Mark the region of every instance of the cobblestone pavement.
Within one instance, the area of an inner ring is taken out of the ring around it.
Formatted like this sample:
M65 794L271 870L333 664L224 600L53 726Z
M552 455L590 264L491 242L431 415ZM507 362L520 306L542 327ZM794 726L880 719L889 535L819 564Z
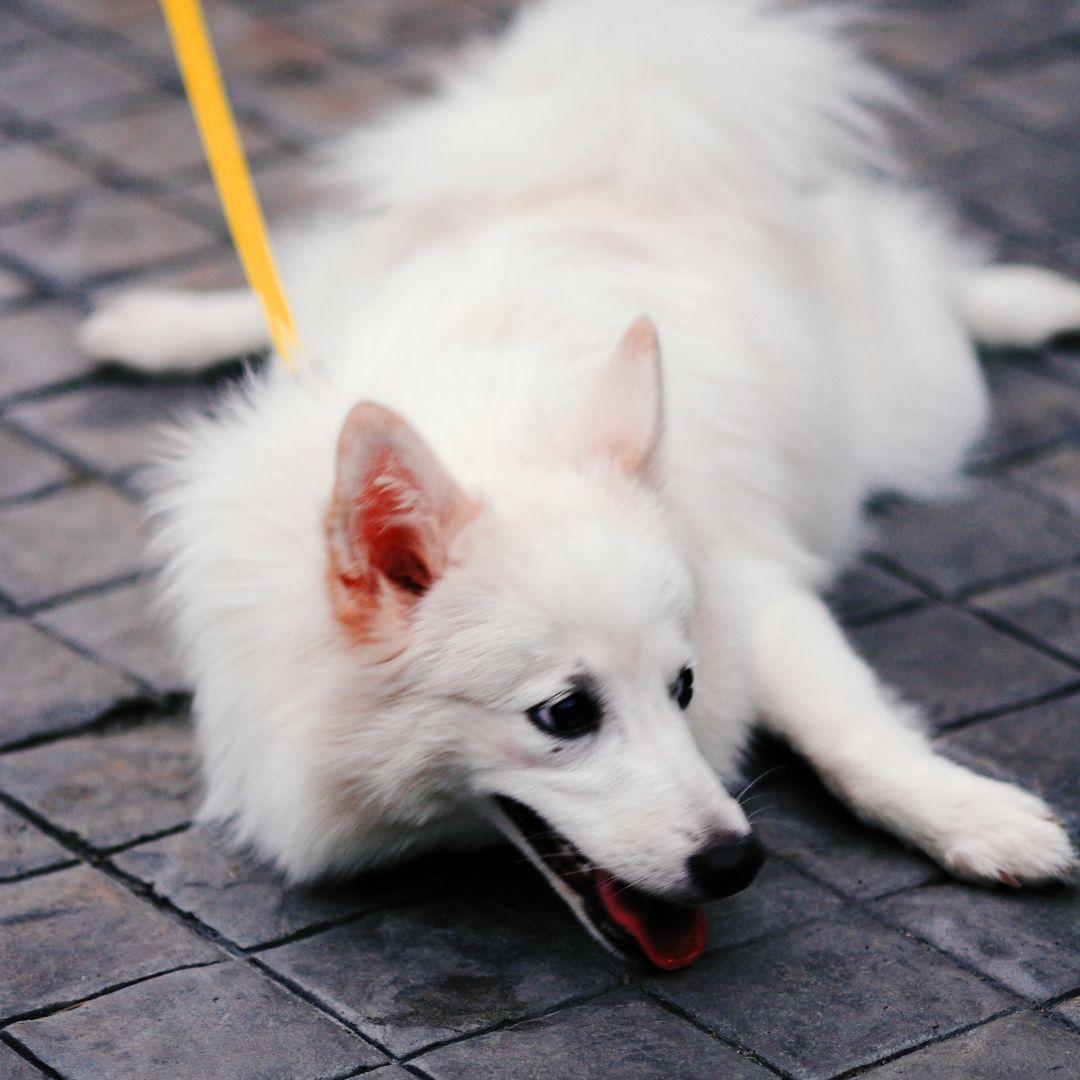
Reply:
M195 783L184 687L149 611L151 568L143 561L137 472L162 417L204 399L232 370L204 379L150 381L88 366L72 348L71 329L92 301L133 280L208 285L237 279L153 0L12 0L0 6L0 951L0 1077L345 1077L375 1069L379 1077L826 1077L865 1071L874 1077L1032 1077L1080 1075L1080 906L1069 888L1020 895L950 883L926 860L852 821L799 764L769 749L762 760L781 763L755 804L772 858L758 885L711 911L711 952L690 971L661 977L623 969L590 945L534 875L507 851L428 862L337 889L284 891L270 875L191 823ZM874 512L877 540L835 598L863 652L934 719L945 752L998 767L1045 792L1075 830L1080 820L1080 356L1065 344L1037 353L987 356L998 419L966 497L936 509L885 501ZM865 32L869 46L904 77L931 122L903 127L919 170L946 188L971 224L1001 239L1007 252L1080 273L1080 4L1072 0L912 0L881 6L890 26ZM387 101L421 91L455 42L507 18L499 0L209 0L213 28L270 210L295 202L301 148Z

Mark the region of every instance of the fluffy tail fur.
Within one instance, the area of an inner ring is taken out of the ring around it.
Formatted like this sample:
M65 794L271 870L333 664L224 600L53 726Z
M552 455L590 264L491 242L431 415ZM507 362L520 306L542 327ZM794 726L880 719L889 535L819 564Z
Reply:
M991 266L976 271L966 284L961 297L961 316L971 335L982 344L998 346L1033 347L1058 334L1080 330L1080 283L1048 270L1016 264Z
M222 360L260 351L269 346L269 336L259 303L253 294L244 289L209 292L186 292L178 290L148 289L128 292L94 312L80 327L77 343L85 355L99 361L115 361L146 372L195 371Z

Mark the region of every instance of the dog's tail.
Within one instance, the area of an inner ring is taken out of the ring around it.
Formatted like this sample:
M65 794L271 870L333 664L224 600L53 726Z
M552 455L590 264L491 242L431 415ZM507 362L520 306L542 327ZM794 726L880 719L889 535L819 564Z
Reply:
M970 333L980 343L995 346L1034 347L1059 334L1080 330L1080 283L1051 271L1028 265L1005 264L981 268L973 273L965 283L961 297L961 316Z
M225 359L263 351L269 344L269 336L261 308L254 294L245 289L210 292L187 292L179 290L151 289L131 291L105 304L84 321L76 337L80 348L91 359L116 362L147 372L194 371Z

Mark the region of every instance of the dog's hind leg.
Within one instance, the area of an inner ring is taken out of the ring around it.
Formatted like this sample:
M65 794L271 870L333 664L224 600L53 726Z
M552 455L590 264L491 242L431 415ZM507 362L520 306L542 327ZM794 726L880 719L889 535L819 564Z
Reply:
M222 360L261 351L269 345L269 333L257 298L246 289L207 292L151 289L127 292L93 313L80 327L77 344L92 359L118 362L137 369L154 372L196 370Z
M781 567L749 560L733 568L750 629L753 692L765 725L784 737L814 765L825 783L861 817L921 849L955 875L972 880L1016 885L1041 883L1064 876L1075 863L1068 836L1042 800L1012 785L984 777L935 753L913 708L901 704L850 646L822 600L795 584Z
M973 271L965 282L961 296L961 316L974 339L984 344L1026 348L1038 346L1055 335L1080 330L1080 283L1051 271L1028 265L993 265Z

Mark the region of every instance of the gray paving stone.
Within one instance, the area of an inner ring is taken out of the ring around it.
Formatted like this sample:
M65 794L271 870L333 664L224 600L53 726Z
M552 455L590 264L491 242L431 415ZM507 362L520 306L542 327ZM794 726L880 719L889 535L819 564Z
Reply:
M1080 555L1080 526L1068 516L1021 492L991 481L974 481L966 496L930 506L900 500L888 508L877 521L871 548L943 592L953 595L1049 568L1057 568Z
M1024 0L997 0L994 5L994 18L978 18L982 9L970 0L948 3L928 3L923 0L899 0L890 5L891 18L874 36L880 43L876 53L894 69L914 75L946 80L980 59L1018 53L1052 39L1062 32L1058 18L1033 18L1031 5Z
M867 1075L877 1080L904 1078L911 1080L1006 1080L1028 1080L1035 1077L1065 1077L1080 1074L1080 1035L1038 1014L1020 1013L990 1022L951 1040L939 1043L870 1071Z
M70 480L75 474L71 466L56 455L40 449L21 436L5 428L0 428L0 500L17 497Z
M143 581L129 587L123 587L69 602L37 616L39 623L114 667L137 678L161 692L184 689L186 681L181 670L175 645L170 638L157 607L157 587L155 581Z
M708 918L708 950L732 947L821 917L840 905L841 901L835 894L796 869L775 858L768 861L749 889L734 896L705 905Z
M1080 446L1070 445L1045 455L1032 462L1026 462L1011 469L1008 474L1011 480L1038 494L1055 500L1075 517L1080 518Z
M760 795L760 817L753 824L767 850L785 858L809 874L854 898L868 898L937 880L942 876L935 864L918 852L909 851L891 836L863 825L807 772L802 770L767 788ZM808 918L817 917L825 900L815 898ZM747 905L753 905L756 884L743 895Z
M60 447L104 473L123 474L148 464L162 444L162 427L183 413L207 404L212 392L209 386L187 382L155 382L130 385L100 385L16 406L8 412L12 422Z
M126 173L173 181L181 174L200 175L206 171L204 152L187 102L178 98L162 95L139 102L139 107L117 116L109 116L92 122L73 124L69 129L72 140ZM256 155L274 146L272 138L249 125L238 121L245 151L250 155Z
M1072 998L1068 1001L1061 1004L1054 1010L1054 1014L1062 1018L1076 1028L1080 1030L1080 996Z
M1070 347L1056 347L1053 342L1050 348L1044 350L1041 356L1041 365L1046 372L1056 378L1071 385L1080 386L1080 350L1074 345Z
M385 893L373 884L368 887L365 882L315 888L288 887L273 870L249 854L232 849L225 838L212 829L197 826L183 832L132 848L116 856L114 861L124 871L152 885L156 894L166 897L177 908L189 912L239 946L248 948L289 936L298 931L376 907L385 900Z
M51 837L5 806L0 805L0 879L10 878L58 864L74 861L72 854Z
M92 1000L77 1008L12 1025L10 1033L40 1060L64 1076L101 1078L168 1077L172 1080L200 1080L215 1076L278 1078L289 1080L341 1076L385 1060L372 1046L243 963L235 961L162 975Z
M1057 887L1039 891L1005 891L954 883L930 886L875 902L875 911L1029 999L1039 1001L1080 988L1080 897L1075 888Z
M1075 121L1075 101L1080 99L1080 71L1070 55L1035 63L1021 64L1012 68L973 75L967 92L971 100L1023 129L1051 135L1062 130Z
M28 281L16 274L4 268L0 268L0 305L28 296L30 292L30 285Z
M862 655L867 658L883 680L901 692L905 698L921 706L932 721L941 724L1024 701L1074 683L1076 671L991 627L965 612L945 607L933 607L906 614L901 614L852 632L852 639Z
M0 589L22 605L30 605L78 590L127 577L146 568L143 550L145 532L141 516L136 507L103 483L81 482L43 498L0 508Z
M265 963L298 983L395 1053L409 1053L433 1042L465 1034L606 988L614 978L598 961L596 950L584 947L577 953L550 941L546 935L515 920L513 913L496 907L450 902L400 910L374 913L358 921L261 954Z
M17 52L6 59L0 79L0 102L18 114L38 119L53 118L65 112L89 112L106 104L148 89L146 82L131 72L105 59L96 51L77 48L69 44L49 40Z
M0 617L0 745L35 735L59 730L92 719L121 699L133 697L138 691L135 684L112 671L90 661L21 620Z
M650 978L650 987L724 1037L754 1050L770 1063L800 1078L826 1077L942 1035L995 1013L1014 1001L924 945L887 928L857 911L847 910L830 919L711 956L672 978Z
M3 930L4 965L0 965L0 1018L8 1018L50 1005L77 1001L104 988L177 967L220 959L223 954L176 923L128 893L96 870L83 866L0 886L0 926Z
M24 259L55 277L72 282L99 275L130 270L165 259L176 258L208 248L218 240L214 233L147 199L102 189L72 196L31 216L0 229L0 247L19 252Z
M988 155L974 155L966 162L963 174L952 178L949 187L973 205L990 214L1005 229L1036 240L1036 248L1042 252L1053 251L1062 237L1074 238L1080 229L1071 179L1080 164L1080 148L1069 138L1048 139L1032 136L1015 140L1011 152Z
M911 586L871 564L861 563L842 574L828 595L830 606L843 622L850 623L880 615L920 599L923 595Z
M0 313L0 398L84 375L91 367L78 353L73 342L80 316L76 309L66 304L51 302L37 304L22 310Z
M0 789L23 802L55 825L75 833L95 847L110 847L185 823L194 815L197 787L197 771L192 735L188 724L177 722L154 722L126 730L101 734L93 733L7 754L0 758Z
M993 398L993 415L990 435L978 456L985 461L1052 443L1066 435L1080 431L1080 390L1041 374L1039 363L991 362L984 365Z
M17 1053L4 1044L0 1043L0 1075L7 1080L40 1080L45 1074L40 1071Z
M17 16L12 11L6 11L3 24L0 28L0 46L6 50L12 50L24 47L29 43L39 40L43 35L39 28L33 24Z
M1080 661L1080 567L1050 574L1013 586L980 595L973 602L975 606L1000 618L1029 634Z
M20 203L41 201L90 186L93 182L92 176L45 146L32 143L23 143L6 146L0 151L0 170L5 180L0 196L0 207L6 208ZM11 13L5 12L5 19Z
M607 1080L612 1077L640 1080L669 1078L747 1080L772 1076L770 1071L643 998L628 992L622 992L475 1038L445 1046L417 1059L415 1064L436 1080L545 1080L560 1068L571 1069L575 1080Z
M947 736L939 744L955 757L987 764L986 771L1015 780L1045 797L1061 817L1076 830L1080 830L1080 737L1080 696L1074 695L1036 707L978 723Z

